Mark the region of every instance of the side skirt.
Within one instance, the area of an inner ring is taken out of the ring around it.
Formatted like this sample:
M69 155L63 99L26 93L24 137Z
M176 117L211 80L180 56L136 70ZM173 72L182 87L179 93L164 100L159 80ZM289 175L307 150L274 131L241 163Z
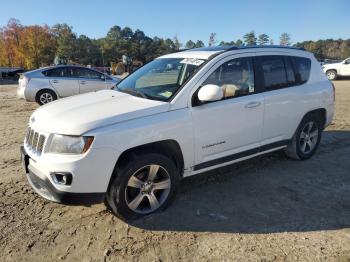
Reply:
M241 161L256 156L267 153L284 148L285 147L290 143L290 140L284 140L280 141L265 145L255 148L244 151L230 155L216 159L208 161L195 165L193 168L194 173L193 174L201 172L220 167L226 165Z

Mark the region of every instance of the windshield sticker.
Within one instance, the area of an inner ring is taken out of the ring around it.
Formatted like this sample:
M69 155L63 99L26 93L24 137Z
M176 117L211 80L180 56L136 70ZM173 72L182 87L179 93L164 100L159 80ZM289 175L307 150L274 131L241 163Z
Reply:
M181 61L180 62L180 63L189 64L197 66L200 66L204 61L204 60L193 58L186 58Z
M164 97L169 98L172 94L173 93L169 91L165 91L165 92L158 94Z

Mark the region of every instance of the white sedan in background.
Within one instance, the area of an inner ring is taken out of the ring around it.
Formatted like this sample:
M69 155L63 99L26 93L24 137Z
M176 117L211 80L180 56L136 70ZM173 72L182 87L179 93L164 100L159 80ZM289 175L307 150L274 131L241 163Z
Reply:
M27 101L36 102L41 105L48 103L57 99L74 95L106 89L112 89L120 80L119 78L113 77L107 75L92 69L84 67L71 65L64 65L62 66L58 66L42 68L24 73L20 78L17 93L18 98L24 99Z

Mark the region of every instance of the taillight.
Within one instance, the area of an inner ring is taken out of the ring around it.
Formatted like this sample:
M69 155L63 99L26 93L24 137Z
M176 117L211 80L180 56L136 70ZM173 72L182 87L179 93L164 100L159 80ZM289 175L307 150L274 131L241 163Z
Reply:
M333 102L335 102L335 86L333 82L331 82L333 90Z
M30 77L24 76L23 79L22 83L22 87L28 86L27 85L31 79Z

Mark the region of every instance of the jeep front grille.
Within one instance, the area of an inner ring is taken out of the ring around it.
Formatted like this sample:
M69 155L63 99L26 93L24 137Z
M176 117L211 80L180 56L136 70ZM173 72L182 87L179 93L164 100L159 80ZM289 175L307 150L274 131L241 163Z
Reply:
M34 153L40 156L43 150L44 145L45 143L46 137L38 132L37 132L29 127L28 128L27 133L25 139L25 143L28 149Z

